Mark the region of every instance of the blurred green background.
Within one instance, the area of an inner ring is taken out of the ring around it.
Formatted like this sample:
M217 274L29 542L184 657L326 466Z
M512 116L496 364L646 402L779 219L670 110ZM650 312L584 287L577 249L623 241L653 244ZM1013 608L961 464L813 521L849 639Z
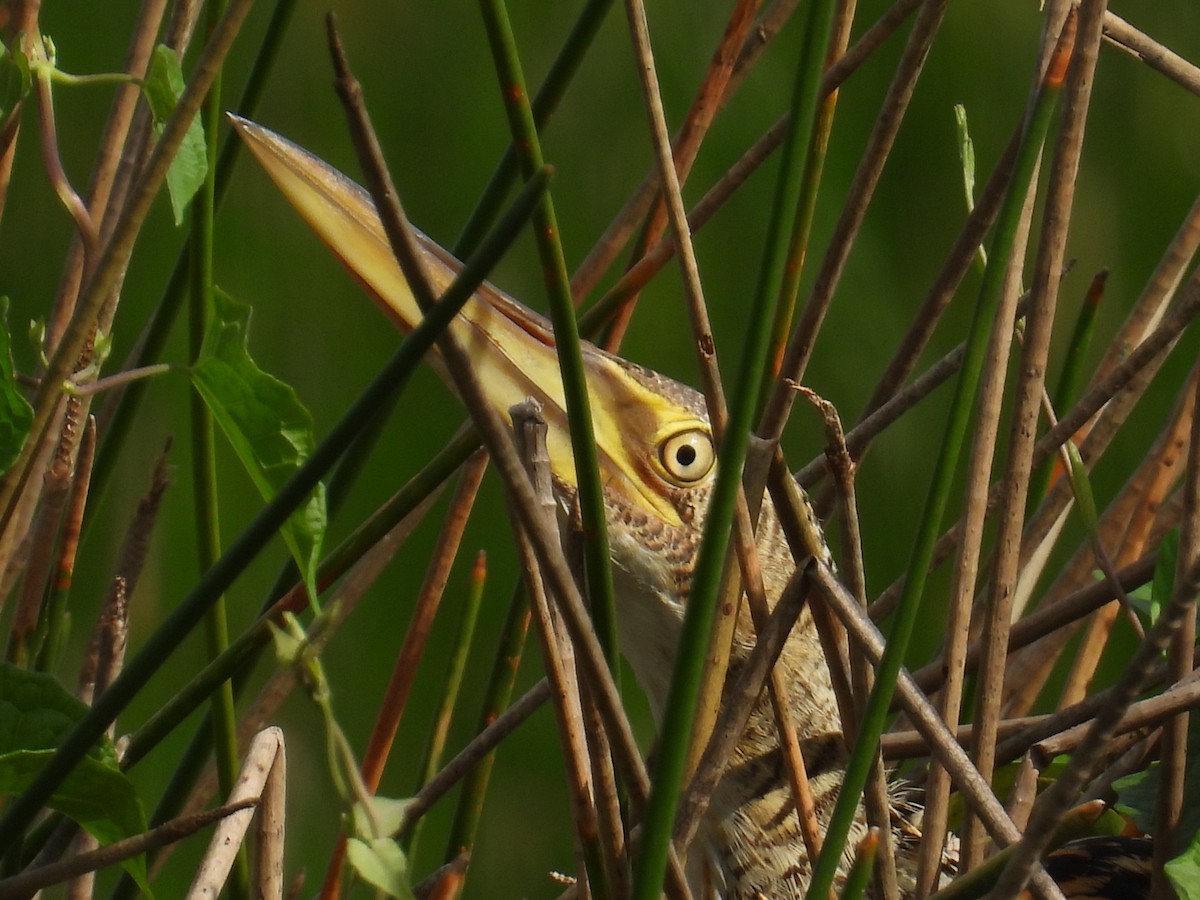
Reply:
M831 312L806 382L854 420L963 221L964 209L952 105L967 106L982 184L1019 118L1029 85L1040 25L1037 3L952 2ZM376 3L353 0L334 7L409 216L439 243L452 244L509 137L477 8L470 3ZM1059 302L1068 326L1094 271L1111 268L1097 347L1123 316L1200 188L1200 101L1136 61L1108 47L1101 58L1068 255L1078 261ZM219 219L217 279L228 292L254 306L252 349L261 366L294 385L324 433L396 345L396 336L255 167L244 159ZM640 95L618 3L545 139L545 156L558 170L553 190L569 266L577 264L652 162ZM74 593L77 641L105 592L116 548L165 438L175 434L175 475L133 608L134 647L197 577L192 526L184 378L169 375L154 383L112 488L94 502ZM504 746L473 859L469 897L553 897L561 890L547 871L571 869L569 819L551 715L544 709ZM410 794L475 550L488 551L490 581L453 748L472 733L492 647L516 573L497 485L489 478L435 630L382 792L395 797ZM356 748L363 748L419 585L444 501L397 558L325 654L339 716ZM870 589L876 594L902 572L943 417L939 395L882 437L860 471L859 488ZM11 326L18 336L50 303L71 226L46 183L29 109L0 241L0 293L12 298ZM322 20L329 4L300 2L257 119L352 174L358 174L331 84ZM725 376L736 372L746 308L756 275L776 167L769 163L696 239ZM431 372L415 378L329 541L333 544L418 469L462 421L456 402ZM307 868L310 894L321 878L338 821L316 714L307 701L294 697L281 712L289 750L289 872ZM684 192L693 203L785 108L799 35L793 22L720 117ZM843 87L820 199L809 276L816 267L907 34L905 27ZM677 127L723 27L730 3L654 0L648 8L669 119ZM118 70L135 4L46 3L40 20L69 73ZM624 347L627 357L694 383L694 370L675 268L668 268L646 293ZM163 199L142 236L124 289L109 371L122 359L160 294L182 240ZM1104 502L1155 433L1196 350L1192 340L1168 362L1153 402L1144 405L1097 474L1097 493ZM74 87L55 92L65 168L84 186L111 90ZM510 8L530 84L537 84L582 4L515 0ZM1187 58L1200 61L1200 7L1191 0L1113 3L1113 9ZM129 731L196 669L204 651L197 640L177 655L119 725ZM238 583L228 599L235 629L250 620L285 553L279 544ZM525 239L494 274L499 285L537 309L543 306L536 256ZM223 532L232 538L258 507L248 481L224 452ZM231 107L270 11L265 2L252 14L225 77ZM138 767L136 777L151 807L184 742L181 736ZM790 424L787 452L798 467L820 449L816 416L801 406ZM440 861L451 803L433 813L415 866L422 875ZM177 896L201 849L198 843L177 854L159 897ZM966 303L959 303L940 330L928 358L957 342L966 324ZM863 0L855 37L890 4ZM18 367L34 371L34 350L18 337ZM530 647L521 684L539 677L538 653ZM166 358L185 362L185 337L179 328ZM632 699L647 747L653 733L638 697ZM932 623L916 652L927 656L939 630ZM969 303L978 284L972 275L960 293Z

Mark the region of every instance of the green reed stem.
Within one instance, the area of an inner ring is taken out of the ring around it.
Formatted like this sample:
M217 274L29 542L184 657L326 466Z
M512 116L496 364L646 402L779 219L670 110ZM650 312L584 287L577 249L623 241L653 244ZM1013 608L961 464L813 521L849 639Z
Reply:
M620 669L613 581L602 484L579 334L552 196L546 192L534 216L535 234L549 296L549 312L553 327L573 453L577 491L583 524L583 545L585 576L595 629L618 687ZM528 99L520 60L503 0L482 0L481 7L514 142L520 148L519 161L526 178L544 165L536 124Z
M441 765L450 726L459 695L485 587L487 570L485 553L481 550L477 556L464 609L448 664L442 692L442 700L434 719L432 732L420 768L419 780L414 793L435 776ZM399 839L410 861L415 857L423 818Z
M1021 214L1061 88L1061 80L1046 76L1027 121L1011 185L998 217L987 268L967 338L963 363L934 471L933 481L926 501L897 614L876 677L826 835L826 842L814 868L807 898L827 898L840 863L841 850L857 815L860 801L888 714L894 689L918 617L927 576L965 438L985 360L988 342L1004 287L1004 277L1014 250ZM1057 71L1053 62L1049 72Z
M0 846L13 846L52 793L197 624L213 604L267 544L372 417L377 406L411 375L444 329L499 260L535 207L549 180L549 171L543 170L529 180L503 224L464 267L435 308L426 315L368 387L308 459L283 486L151 636L142 649L69 734L29 787L6 807L0 819Z
M92 483L93 497L100 498L110 481L148 384L138 380L118 392L111 408L106 405L107 420L97 454ZM140 336L138 353L130 368L143 368L160 358L187 291L190 242L185 242L159 302ZM277 0L236 111L244 117L253 118L298 0ZM243 142L228 134L223 144L217 161L212 203L213 213L220 208L232 176L234 165L241 152Z
M588 50L614 0L589 0L580 14L533 100L531 108L533 119L539 131L547 125ZM500 209L504 197L518 175L518 157L515 143L509 145L489 180L477 204L453 249L455 256L460 256L473 250Z
M221 72L217 72L200 114L204 129L208 167L205 180L193 200L191 214L190 251L189 358L198 360L212 312L216 158L218 148L217 135L221 125ZM219 557L221 549L214 419L199 392L193 391L189 394L197 558L201 572L210 569ZM239 771L235 708L231 682L226 681L215 687L211 697L211 717L215 761L221 797L230 795ZM229 648L229 634L224 595L218 595L204 617L207 648L210 658L216 658ZM250 900L250 867L244 846L238 851L229 886L233 900ZM225 10L225 0L217 0L207 6L207 29L210 34Z
M513 592L506 618L499 637L496 654L485 692L484 703L477 732L481 731L499 716L509 705L528 631L531 616L529 598L520 585ZM470 853L478 829L495 755L493 751L487 755L464 780L449 835L444 861L448 863L464 852Z
M682 628L678 654L660 729L662 742L644 823L641 855L636 859L633 897L637 900L657 900L662 890L706 654L741 476L763 375L769 363L768 352L774 310L783 280L789 237L801 191L802 161L812 141L819 102L819 91L835 4L832 0L818 0L809 5L805 37L796 72L789 129L783 147L778 180L759 280L747 318L751 326L746 338L735 391L731 394L729 423L719 451L718 468Z

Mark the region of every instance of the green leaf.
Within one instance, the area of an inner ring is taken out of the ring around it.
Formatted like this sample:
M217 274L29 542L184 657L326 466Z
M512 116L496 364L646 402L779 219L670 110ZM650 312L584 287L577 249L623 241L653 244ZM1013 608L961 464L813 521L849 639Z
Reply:
M43 673L30 672L7 663L0 663L0 755L17 751L54 749L88 710L86 705L68 692L52 677ZM117 759L111 742L106 737L92 749L91 756L104 764L117 767Z
M394 840L383 838L368 842L355 838L350 838L347 843L347 859L358 875L371 886L398 900L415 900L407 876L407 862L403 852Z
M14 796L25 790L41 770L63 738L87 712L87 707L48 675L24 670L8 664L0 664L0 796ZM103 844L142 833L146 828L145 814L131 782L120 769L111 741L104 737L54 792L48 805L76 821ZM144 858L137 857L122 864L143 890L147 890Z
M207 147L202 124L198 113L190 123L185 136L168 170L167 185L176 225L181 224L188 204L204 182L208 170ZM173 49L159 44L152 57L150 69L143 89L153 116L156 135L160 135L178 100L184 89L184 81L179 56Z
M15 461L29 433L33 414L32 408L17 386L11 351L11 337L7 323L9 301L7 297L0 297L0 473L6 471Z
M263 498L269 500L310 454L314 446L312 418L291 387L260 369L248 353L247 343L251 309L216 288L213 293L214 314L192 373L193 382ZM281 533L298 564L314 604L316 596L316 571L326 524L324 487L320 485L308 502L292 515Z
M406 809L413 803L412 798L399 799L376 796L369 798L375 822L381 835L393 835L400 829ZM352 808L352 815L355 834L368 837L376 833L372 823L361 803L355 803Z
M23 53L0 44L0 125L4 124L17 105L29 92L32 82L28 58Z
M965 107L961 104L955 104L954 109L959 155L962 172L965 196L968 212L974 209L974 192L976 172L975 151L972 139L970 135Z
M1161 611L1169 602L1173 592L1178 559L1179 529L1177 527L1164 534L1156 561L1151 587L1150 610L1150 624L1156 621Z
M1200 900L1200 835L1195 835L1187 848L1181 855L1167 862L1164 866L1164 871L1174 887L1179 900Z
M1131 818L1139 829L1147 833L1152 833L1156 825L1156 807L1160 781L1160 765L1156 762L1140 772L1134 773L1115 782L1114 788L1118 795L1118 802L1114 805L1118 812ZM1183 813L1178 826L1177 834L1191 840L1200 830L1200 761L1196 758L1200 750L1200 715L1194 712L1189 716L1188 739L1188 752L1184 782Z
M1087 470L1077 447L1073 441L1067 441L1065 447L1068 459L1068 472L1079 513L1089 534L1097 535L1099 531L1097 509Z

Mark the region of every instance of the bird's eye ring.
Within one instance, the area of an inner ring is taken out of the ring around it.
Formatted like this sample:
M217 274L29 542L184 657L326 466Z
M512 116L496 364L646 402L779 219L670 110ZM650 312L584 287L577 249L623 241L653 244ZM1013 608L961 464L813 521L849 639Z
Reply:
M669 478L680 486L689 486L702 480L711 470L715 461L715 454L711 434L703 429L690 429L666 437L661 443L659 449L660 462Z

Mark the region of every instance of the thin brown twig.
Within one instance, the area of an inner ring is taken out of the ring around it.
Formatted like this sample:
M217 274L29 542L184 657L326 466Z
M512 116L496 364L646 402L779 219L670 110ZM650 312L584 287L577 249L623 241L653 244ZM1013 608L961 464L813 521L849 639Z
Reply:
M142 834L120 840L91 851L72 856L61 861L30 869L0 881L0 900L16 900L27 897L39 890L60 883L84 873L95 871L182 840L202 829L238 811L255 807L257 801L250 799L230 803L192 815L177 818Z
M1114 734L1119 735L1155 728L1200 705L1200 684L1190 667L1188 677L1171 685L1164 692L1133 703L1114 728ZM1074 752L1086 738L1090 727L1090 719L1058 731L1051 736L1028 745L1029 749L1043 766L1056 757ZM1046 731L1056 727L1056 722L1067 710L1046 717L1037 723ZM1187 663L1191 666L1195 653L1194 646L1189 653ZM1103 703L1088 704L1094 710L1102 709ZM1174 677L1174 672L1163 672L1168 680Z
M487 456L481 453L473 457L464 467L434 548L401 645L360 765L361 778L371 794L377 791L388 759L437 613L480 485L487 466ZM332 898L340 894L340 876L346 848L346 832L342 831L336 840L326 872L322 896ZM390 549L385 555L388 560L392 555Z
M1107 581L1097 581L1077 590L1059 602L1040 609L1016 622L1009 636L1008 649L1010 653L1032 643L1038 639L1082 618L1113 599L1111 587ZM1157 555L1151 554L1117 571L1121 586L1128 592L1147 583L1153 575ZM937 659L913 673L914 682L926 693L932 695L944 681L941 659ZM981 642L977 640L967 646L965 664L969 672L977 664L982 648Z
M610 896L605 874L616 869L618 862L604 858L604 844L600 841L598 816L593 797L590 759L584 731L582 706L569 637L563 633L540 572L536 557L520 524L514 521L518 557L533 611L541 646L563 757L580 861L577 873L578 882L587 887L586 896ZM538 401L530 398L509 410L519 452L526 464L532 485L547 523L554 524L556 513L546 439L547 426Z
M1174 345L1187 325L1200 311L1200 273L1196 278L1181 290L1178 300L1164 316L1156 328L1104 377L1093 383L1072 409L1040 438L1035 447L1033 462L1035 468L1045 463L1053 453L1083 425L1150 365L1161 361L1161 356ZM931 565L935 566L945 559L957 543L959 526L955 525L939 538ZM888 608L903 587L902 578L888 587L872 604L872 611ZM998 487L994 485L989 492L989 510L999 500Z
M593 289L605 271L633 233L636 221L643 217L654 195L653 175L646 180L578 268L572 280L572 293L577 298L585 296ZM698 231L723 205L782 143L787 127L786 115L774 123L706 193L687 217L692 232ZM901 24L919 0L898 0L897 4L876 23L822 78L821 97L837 89ZM663 237L607 291L595 305L607 315L628 296L642 288L670 259L674 252L674 242Z
M1200 68L1185 59L1164 45L1134 27L1111 11L1106 11L1104 23L1105 37L1115 46L1139 59L1154 69L1192 93L1200 95Z
M848 588L865 610L867 604L865 567L854 479L855 465L847 448L840 418L833 404L808 389L800 389L821 413L826 432L826 456L839 504L842 533L842 567ZM895 840L892 825L886 773L881 748L873 762L864 797L868 825L877 830L880 850L876 857L879 894L888 900L899 900L900 892L896 869ZM856 740L858 711L865 708L873 681L873 667L862 653L848 652L853 696L845 700L839 698L843 719L843 729L847 745ZM845 642L845 629L838 623L839 643Z
M703 141L719 109L728 98L727 88L734 65L739 59L737 52L745 43L759 0L737 0L728 22L682 125L674 138L669 141L672 171L677 174L676 194L686 181ZM636 58L643 61L639 67L650 120L650 134L658 157L660 144L667 145L665 121L647 36L643 38L631 27ZM636 261L663 235L668 223L668 208L663 192L658 190L632 253L632 261ZM617 352L639 296L635 293L628 298L611 322L604 344L606 350ZM662 178L664 167L661 158L656 158L655 176L647 179L644 184L670 184ZM693 301L690 284L689 264L680 258L690 306ZM672 214L686 223L686 214ZM694 274L695 264L693 258L690 269ZM772 9L788 4L775 3ZM634 14L627 6L627 15Z
M436 544L430 556L430 563L419 591L413 613L397 658L394 670L382 703L382 710L387 711L377 721L363 756L362 771L364 781L373 792L377 788L426 644L430 630L444 592L487 465L486 455L477 454L464 467Z
M913 682L907 671L902 669L896 686L896 697L915 727L923 736L930 751L949 771L956 786L966 801L978 815L994 840L1003 845L1014 843L1020 838L1020 834L995 796L989 783L982 779L965 752L958 744L925 695ZM811 576L824 602L829 603L840 619L846 624L849 635L875 664L882 656L884 641L882 635L832 573L823 564L812 567ZM1037 879L1038 888L1052 897L1062 897L1060 892L1043 872Z
M954 568L951 605L954 630L950 637L965 646L971 610L975 605L976 580L982 554L984 525L987 514L987 489L991 476L1004 400L1013 330L1002 323L991 330L982 377L976 398L972 444L963 494L962 535L958 545ZM1011 254L1007 260L990 259L989 266L1005 265L1003 293L996 314L998 323L1014 321L1037 188L1039 165L1027 190ZM926 851L924 876L929 890L936 884L941 862L948 810L934 809L934 831L926 834L926 847L939 849ZM960 863L967 872L983 861L983 834L977 817L965 815L961 831ZM976 729L972 758L981 776L990 783L994 767L992 738L985 726ZM952 678L954 691L943 690L944 707L953 714L950 723L958 720L960 697L956 696L962 685L961 678ZM939 786L938 804L948 803L948 782ZM985 655L980 667L984 682L987 678L986 665L997 665Z
M1007 643L1020 564L1019 552L1036 432L1074 196L1074 190L1100 37L1101 4L1086 4L1082 23L1078 23L1067 2L1046 11L1047 29L1052 29L1051 20L1065 15L1064 35L1069 28L1073 44L1068 75L1067 97L1049 172L1049 183L1033 277L1030 310L1026 316L1016 401L1009 433L998 518L999 526L990 588L985 602L983 655L980 661L973 757L983 777L990 780L993 776L998 723L1001 713ZM989 449L984 472L967 488L968 508L977 515L975 541L960 540L959 566L967 543L978 553L986 510L992 453ZM984 847L972 818L964 822L962 860L968 870L982 862ZM956 661L961 662L966 643L969 614L965 608ZM983 440L996 447L996 431ZM1006 361L999 359L1000 372L1006 368Z
M816 281L793 332L776 384L757 433L772 442L779 439L790 410L793 394L787 382L801 382L820 327L829 308L849 254L903 119L929 49L941 23L947 0L926 0L920 10L860 161Z
M1073 706L1059 710L1040 719L1035 718L1025 727L1004 739L997 748L997 759L1013 759L1037 745L1053 746L1053 742L1072 727L1090 721L1111 699L1112 686L1094 693ZM1148 677L1147 688L1162 686L1167 676L1165 665L1155 667Z
M997 896L1013 895L1021 889L1034 869L1055 824L1088 779L1094 763L1107 744L1117 723L1142 689L1155 664L1182 622L1194 607L1200 586L1200 488L1200 418L1194 416L1185 492L1185 509L1176 576L1171 598L1136 653L1114 685L1110 703L1100 709L1087 736L1061 774L1046 790L1036 803L1024 833L995 888Z
M131 141L131 125L141 92L136 83L122 83L117 86L108 118L96 152L87 197L87 208L91 218L99 225L101 236L106 232L105 222L116 218L109 215L114 206L118 206L121 198L112 193L123 148ZM68 250L55 300L46 325L46 346L51 352L57 345L59 337L73 313L80 286L86 277L82 242L75 240ZM123 71L133 78L140 79L145 77L166 7L166 0L143 0L133 28ZM110 199L117 201L110 206Z
M443 796L447 793L551 697L551 688L547 679L543 678L510 705L442 767L440 771L421 788L406 807L397 835L404 835Z

